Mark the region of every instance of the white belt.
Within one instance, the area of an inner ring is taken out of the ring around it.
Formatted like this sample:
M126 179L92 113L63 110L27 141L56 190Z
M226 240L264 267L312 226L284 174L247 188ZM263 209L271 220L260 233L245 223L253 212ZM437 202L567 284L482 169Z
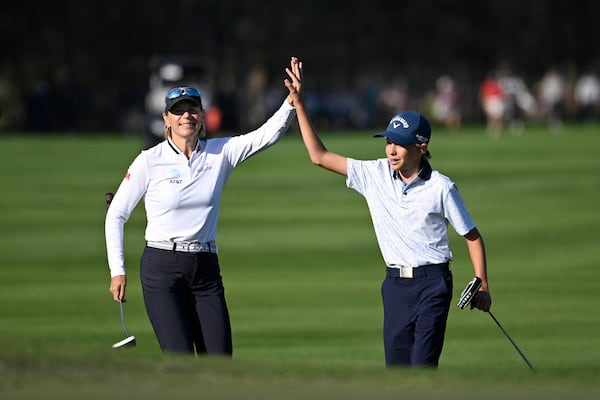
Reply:
M417 267L413 267L396 265L392 265L387 267L387 276L391 278L416 278L425 276L429 276L438 275L446 273L450 271L449 264L447 261L446 263L434 264L428 264L421 266Z
M196 241L182 241L178 242L164 241L148 241L146 246L150 247L164 250L168 250L181 252L194 253L207 252L217 254L217 247L214 241L205 243Z

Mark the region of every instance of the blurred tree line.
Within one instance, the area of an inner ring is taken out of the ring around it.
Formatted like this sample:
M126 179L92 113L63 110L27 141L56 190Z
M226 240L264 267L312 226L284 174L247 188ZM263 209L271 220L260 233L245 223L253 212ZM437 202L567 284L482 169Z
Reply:
M143 113L144 97L148 87L148 59L155 54L196 54L211 57L217 65L215 87L232 86L241 98L250 72L259 65L264 70L269 81L284 93L281 83L290 55L298 55L305 63L308 93L358 91L364 79L377 79L383 85L399 77L408 84L410 93L422 93L430 89L439 75L448 73L458 78L468 91L473 91L491 69L505 64L529 81L537 80L551 65L578 71L591 66L598 70L600 2L592 0L528 0L421 0L352 2L335 0L320 0L299 2L235 0L130 0L42 1L31 0L4 4L0 17L0 37L2 48L0 63L0 130L124 130L129 113ZM470 118L479 117L473 110Z

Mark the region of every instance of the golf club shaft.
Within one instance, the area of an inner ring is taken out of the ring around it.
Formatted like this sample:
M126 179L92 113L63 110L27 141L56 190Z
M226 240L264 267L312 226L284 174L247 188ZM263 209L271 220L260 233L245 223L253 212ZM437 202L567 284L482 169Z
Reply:
M123 306L123 302L121 299L119 302L120 315L121 323L122 327L128 337L130 335L126 327L124 320ZM105 195L106 204L106 208L108 209L113 198L113 193L108 191Z
M488 311L489 314L504 334L509 340L532 371L535 372L535 368L518 346L508 333L503 327L493 314L491 311Z
M124 319L123 306L123 302L121 301L119 301L119 305L121 322L122 327L128 338L130 335L128 330L126 327Z
M126 335L126 339L125 339L112 345L113 348L131 347L136 345L136 340L134 336L131 336L125 324L123 308L123 304L124 300L119 298L119 305L121 326L124 331ZM106 209L108 210L113 199L114 195L112 192L105 193Z

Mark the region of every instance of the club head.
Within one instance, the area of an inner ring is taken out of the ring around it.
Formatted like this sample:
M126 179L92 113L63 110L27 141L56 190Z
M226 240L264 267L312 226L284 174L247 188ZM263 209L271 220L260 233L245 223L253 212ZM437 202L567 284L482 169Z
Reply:
M136 345L136 337L134 336L130 336L112 345L112 348L117 349L115 348L131 347L135 347Z

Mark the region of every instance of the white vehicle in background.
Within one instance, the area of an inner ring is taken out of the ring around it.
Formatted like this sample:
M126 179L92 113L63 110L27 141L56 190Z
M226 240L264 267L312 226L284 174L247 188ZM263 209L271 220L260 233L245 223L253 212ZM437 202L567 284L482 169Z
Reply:
M164 140L164 122L161 115L164 111L165 105L164 99L167 92L170 88L181 86L193 86L198 88L201 92L204 109L209 109L213 101L213 90L214 62L210 58L187 55L165 55L154 55L149 62L150 72L149 89L145 101L144 136L144 148L146 149L155 145Z

